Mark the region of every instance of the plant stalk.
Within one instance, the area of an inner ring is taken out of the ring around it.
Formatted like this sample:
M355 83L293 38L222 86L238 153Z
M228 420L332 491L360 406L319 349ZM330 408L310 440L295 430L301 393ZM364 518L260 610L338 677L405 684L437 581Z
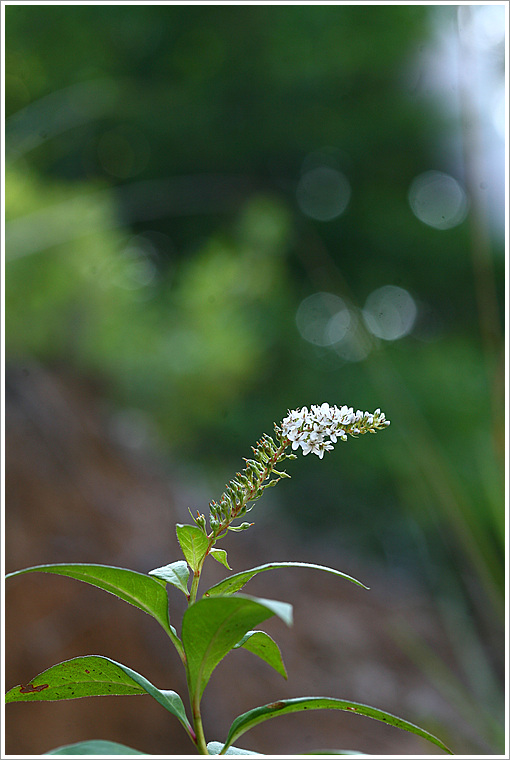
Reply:
M193 577L192 584L189 597L188 604L189 605L193 604L196 600L201 571L205 557L204 559L198 568L194 572Z
M284 440L273 457L267 464L258 482L248 492L243 502L235 512L229 515L225 522L208 536L209 542L208 548L203 558L198 567L194 570L192 584L188 600L188 606L196 602L200 577L203 565L207 556L222 532L228 529L229 526L242 510L244 506L252 500L259 487L270 475L285 449L289 445L289 440ZM199 754L208 755L207 746L203 728L200 707L200 701L195 693L192 697L192 705L193 725L195 736L194 742L198 750ZM191 694L188 672L188 687Z
M196 736L196 744L199 754L208 755L207 745L204 733L199 702L194 701L192 707L194 728Z

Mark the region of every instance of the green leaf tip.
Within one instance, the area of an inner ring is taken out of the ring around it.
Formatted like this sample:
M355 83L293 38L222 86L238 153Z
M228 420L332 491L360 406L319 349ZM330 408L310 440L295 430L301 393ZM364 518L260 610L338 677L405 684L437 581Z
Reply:
M232 568L229 566L227 558L227 552L222 549L212 548L209 553L215 560L224 565L227 569L231 570Z
M185 558L192 571L198 570L209 548L209 541L205 533L199 527L185 524L176 524L176 530L177 538L183 552Z
M237 526L230 525L227 529L234 532L238 532L246 530L254 525L254 523L252 523L244 522Z
M248 631L245 635L233 648L236 649L241 647L253 653L272 667L287 680L287 674L285 666L283 662L280 650L276 643L266 632L259 630Z
M188 584L190 572L187 562L184 560L180 560L159 568L149 571L148 575L152 576L176 587L188 597Z

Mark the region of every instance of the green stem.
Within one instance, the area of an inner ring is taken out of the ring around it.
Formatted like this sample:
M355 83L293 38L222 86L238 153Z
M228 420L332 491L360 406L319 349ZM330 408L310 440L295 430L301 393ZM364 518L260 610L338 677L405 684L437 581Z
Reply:
M227 530L229 526L247 504L252 500L260 486L271 474L276 464L289 444L289 440L283 439L279 447L267 464L257 483L248 491L243 502L236 511L232 514L208 536L209 544L206 552L198 567L194 570L192 584L188 600L188 606L196 602L201 572L206 558L222 532ZM196 694L192 694L189 681L189 672L184 659L186 667L188 684L192 706L193 725L195 736L194 742L200 754L208 755L207 746L203 728L200 707L200 700Z
M192 604L196 601L201 572L206 558L216 539L210 538L208 548L202 560L196 570L194 571L193 576L192 584L188 601L188 606Z
M267 478L269 478L276 465L281 459L284 452L290 442L287 438L282 438L279 446L273 456L267 463L257 482L247 492L244 499L237 509L226 518L224 522L217 527L209 536L210 542L208 552L223 531L227 531L231 524L239 515L243 513L243 509L255 498L257 492Z
M193 718L194 728L196 736L196 745L198 749L200 754L208 755L207 745L204 733L202 721L201 717L200 706L199 702L194 702L192 709L193 711Z
M200 704L200 698L194 692L191 685L188 664L186 660L184 660L186 671L186 676L191 705L193 726L192 735L190 732L190 737L198 750L199 754L208 755L207 745L204 733L201 715ZM188 602L188 606L194 603L196 599L198 586L202 567L205 560L206 554L196 571L194 571L192 585Z
M188 604L189 605L193 604L196 600L198 588L200 577L201 569L203 565L203 561L198 569L194 571L191 589Z

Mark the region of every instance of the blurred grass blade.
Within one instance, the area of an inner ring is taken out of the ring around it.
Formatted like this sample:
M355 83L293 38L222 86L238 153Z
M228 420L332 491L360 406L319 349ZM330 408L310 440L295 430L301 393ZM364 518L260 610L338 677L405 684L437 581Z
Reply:
M444 697L451 706L455 708L472 729L478 733L477 744L484 754L489 750L494 754L504 753L505 742L504 709L504 699L497 694L490 700L487 695L480 697L473 695L467 690L464 682L452 666L445 663L427 642L413 631L405 619L401 617L389 631L402 650L421 670L425 676ZM481 680L480 676L482 669L478 663L475 672ZM464 637L467 632L465 623L462 628ZM476 662L473 657L470 663Z
M348 711L358 715L363 715L418 735L436 745L449 754L453 754L443 742L428 732L409 722L376 708L350 701L333 698L321 697L302 697L283 700L255 708L239 716L233 721L224 746L228 747L240 736L253 727L265 721L275 717L308 710L325 709L332 709Z

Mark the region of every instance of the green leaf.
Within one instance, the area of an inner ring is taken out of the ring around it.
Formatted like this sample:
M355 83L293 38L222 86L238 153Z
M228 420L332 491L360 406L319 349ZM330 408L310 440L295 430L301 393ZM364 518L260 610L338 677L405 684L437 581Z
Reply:
M233 531L234 532L238 532L246 530L254 525L254 523L252 523L244 522L237 526L229 526L227 530ZM250 511L252 510L248 510L246 511Z
M301 562L271 562L230 576L211 587L205 594L206 596L234 594L238 591L253 577L259 573L269 570L290 567L302 567L322 570L341 577L350 581L364 588L369 589L364 584L348 575L329 567L313 564Z
M248 631L238 644L235 645L234 649L242 647L253 653L266 662L287 680L287 674L278 645L268 634L263 631Z
M275 614L288 624L292 625L292 606L287 603L241 595L236 596L203 598L188 607L183 617L182 630L182 641L187 659L189 685L192 702L200 698L214 669L223 658L241 639L252 627Z
M58 755L62 754L69 755L135 755L137 754L144 755L148 754L122 744L105 740L88 740L69 745L62 746L43 754L48 755Z
M66 576L95 586L110 593L142 610L156 619L173 639L175 635L170 626L168 608L168 598L165 588L156 579L129 569L93 564L54 564L35 566L11 573L5 577L8 578L31 572L40 572Z
M231 746L225 751L224 755L241 755L260 756L264 756L260 753L255 752L248 750L241 749ZM217 742L210 742L207 744L207 748L209 755L218 755L224 747L223 743Z
M265 721L275 717L305 710L332 709L347 711L360 715L364 715L371 718L413 733L435 744L448 753L453 754L443 742L428 732L409 722L392 715L384 711L365 705L350 701L333 698L321 697L303 697L299 698L287 699L255 708L239 716L233 721L224 746L227 747L240 736L253 727Z
M176 692L169 690L159 690L144 677L126 666L100 655L89 655L72 659L53 666L39 674L26 685L18 685L9 690L6 695L6 702L52 701L94 696L123 695L137 695L147 693L178 719L189 733L190 727L181 698Z
M210 555L216 560L225 566L227 569L232 570L228 563L227 556L227 552L222 549L212 548L210 551Z
M188 588L188 584L190 572L187 562L183 560L179 560L165 566L151 570L148 574L171 584L179 589L187 596L189 596Z
M177 538L187 562L191 569L195 571L199 568L205 556L209 546L209 542L207 537L201 529L196 526L189 525L177 524L176 527Z

